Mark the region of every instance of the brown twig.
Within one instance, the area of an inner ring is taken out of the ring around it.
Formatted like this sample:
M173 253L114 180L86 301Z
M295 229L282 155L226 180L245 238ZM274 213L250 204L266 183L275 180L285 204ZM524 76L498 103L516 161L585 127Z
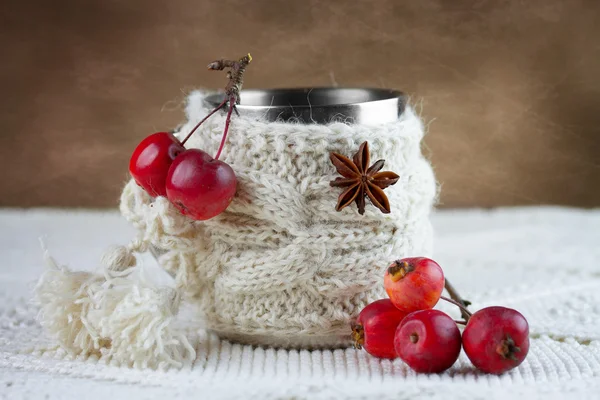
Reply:
M231 69L227 73L227 77L229 80L225 88L226 98L210 115L228 103L228 111L225 123L225 126L220 146L214 158L218 160L225 144L233 110L239 115L235 106L240 103L240 94L243 84L244 74L247 66L252 60L250 53L236 61L222 59L211 62L208 66L208 70L223 70L227 68Z
M225 93L230 100L233 96L235 99L235 104L239 104L240 100L240 92L242 88L245 69L252 60L250 53L236 61L222 59L213 61L208 66L208 70L222 70L226 68L230 68L227 74L229 81L225 88Z
M445 288L449 295L451 299L458 303L461 309L461 315L467 322L471 314L467 309L471 302L462 298L452 284L446 279L445 282Z
M461 313L464 317L467 322L471 316L472 315L468 309L460 303L459 302L452 299L444 296L440 296L441 299L457 306L461 311Z

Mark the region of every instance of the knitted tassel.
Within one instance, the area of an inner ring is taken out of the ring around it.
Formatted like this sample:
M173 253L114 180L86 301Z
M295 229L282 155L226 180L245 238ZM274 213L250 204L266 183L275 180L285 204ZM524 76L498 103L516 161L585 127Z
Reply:
M49 254L48 250L44 249L44 257L48 267L36 284L34 301L40 308L38 315L38 320L45 329L59 344L63 348L72 354L78 354L82 351L88 354L99 354L99 349L106 343L102 343L96 329L88 323L86 316L91 306L90 293L98 291L102 283L102 277L86 272L74 272L63 266L59 266Z
M109 357L119 363L140 368L155 368L182 367L195 359L195 351L183 333L173 326L180 303L180 297L175 289L168 287L157 287L144 273L142 268L136 267L132 249L140 247L132 244L128 247L118 246L111 249L103 256L104 271L103 275L85 272L76 272L58 265L45 248L44 255L49 268L41 277L35 289L35 301L40 307L38 319L43 327L57 340L61 347L73 354L95 355Z

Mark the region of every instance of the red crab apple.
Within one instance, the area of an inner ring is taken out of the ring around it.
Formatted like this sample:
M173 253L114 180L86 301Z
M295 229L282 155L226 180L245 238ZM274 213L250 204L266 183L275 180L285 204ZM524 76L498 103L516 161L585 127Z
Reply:
M475 367L487 373L500 374L518 366L526 358L529 348L529 329L527 321L523 315L516 310L504 307L494 306L479 310L470 317L463 333L463 345L465 352Z
M395 306L402 311L408 313L420 310L429 309L434 307L440 298L445 283L443 271L439 265L434 261L425 257L419 257L415 258L406 258L396 261L390 265L385 274L384 279L384 287L390 299Z
M395 307L388 298L369 303L359 314L356 324L352 327L352 335L356 348L363 348L370 354L376 357L383 358L395 358L397 357L394 347L394 335L397 327L406 315Z
M180 154L174 161L169 169L166 184L167 197L174 206L183 214L196 220L207 220L223 212L230 204L236 192L237 179L232 168L224 162L215 159L205 152L198 149L189 149Z
M439 373L451 367L459 356L461 348L461 336L454 320L446 314L438 310L429 309L411 313L401 322L396 331L394 341L395 349L399 357L417 372L428 373Z
M173 134L166 132L159 132L146 137L135 149L130 160L129 169L130 173L138 185L142 187L150 196L166 196L166 181L169 169L176 157L186 149Z

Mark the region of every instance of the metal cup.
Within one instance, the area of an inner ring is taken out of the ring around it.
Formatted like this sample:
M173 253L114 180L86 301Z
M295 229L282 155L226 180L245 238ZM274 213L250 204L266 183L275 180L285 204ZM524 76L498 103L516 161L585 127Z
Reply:
M262 118L270 122L274 121L325 124L338 121L354 124L374 125L396 121L405 109L406 97L402 92L387 89L367 88L322 88L256 89L242 90L240 96L240 104L235 107L241 115ZM207 96L204 100L209 109L216 107L224 100L224 94L215 94Z

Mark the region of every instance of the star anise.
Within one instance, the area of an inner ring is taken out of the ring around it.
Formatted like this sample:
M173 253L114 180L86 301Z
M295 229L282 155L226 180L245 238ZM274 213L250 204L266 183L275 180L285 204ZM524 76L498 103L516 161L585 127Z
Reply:
M372 203L384 213L390 213L390 206L389 201L383 190L388 187L395 184L399 180L399 176L396 173L389 171L378 172L384 167L384 160L379 160L369 167L370 157L368 143L366 141L360 145L358 152L354 155L352 160L340 154L331 152L330 159L341 176L330 182L331 187L342 187L347 188L340 195L336 207L336 211L339 211L355 201L358 207L359 214L363 215L365 210L365 200L367 196Z

